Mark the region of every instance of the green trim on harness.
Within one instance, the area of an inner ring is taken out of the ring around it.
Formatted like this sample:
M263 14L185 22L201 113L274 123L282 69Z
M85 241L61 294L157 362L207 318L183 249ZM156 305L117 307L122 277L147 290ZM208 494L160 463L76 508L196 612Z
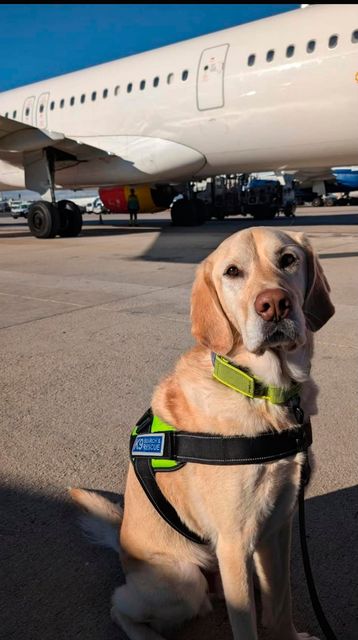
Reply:
M152 458L151 461L152 468L155 470L174 469L182 464L172 460L168 459L156 458ZM154 415L152 421L150 432L153 433L159 433L171 431L176 431L175 427L171 426L164 422ZM137 427L136 426L132 432L133 437L137 435Z
M256 376L251 376L231 363L224 357L215 354L213 377L220 382L230 388L250 398L263 399L275 404L283 404L293 397L298 395L301 387L297 382L287 389L266 384Z

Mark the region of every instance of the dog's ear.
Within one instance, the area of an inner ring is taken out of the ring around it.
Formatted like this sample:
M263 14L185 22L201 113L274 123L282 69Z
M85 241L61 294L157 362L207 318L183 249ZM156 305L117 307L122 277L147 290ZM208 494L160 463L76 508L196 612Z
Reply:
M305 250L307 261L307 282L305 298L303 306L303 311L305 315L307 325L312 332L318 331L335 313L335 309L330 298L330 287L324 273L323 269L313 248L307 237L303 234L297 234L296 237Z
M206 260L199 266L192 290L191 307L192 333L195 338L203 345L209 348L216 353L223 355L229 353L233 346L234 340L232 329L220 303L211 275L212 269L210 262Z

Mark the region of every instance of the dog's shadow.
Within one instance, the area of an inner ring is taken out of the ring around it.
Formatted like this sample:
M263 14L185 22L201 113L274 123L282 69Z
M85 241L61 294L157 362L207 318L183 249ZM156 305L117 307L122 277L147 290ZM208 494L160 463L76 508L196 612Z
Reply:
M116 554L112 551L91 545L83 536L78 525L77 511L66 496L47 496L3 484L0 488L0 564L2 571L2 592L0 610L2 637L12 640L84 640L92 639L125 640L126 635L109 620L110 600L114 587L125 581ZM357 638L357 618L358 582L356 568L358 564L357 532L358 528L358 487L352 487L306 500L306 513L308 541L314 577L323 608L339 639L353 640ZM297 532L297 519L296 515L292 549L292 585L294 618L298 631L305 630L323 639L311 607L304 576ZM192 640L203 637L207 640L231 640L232 636L224 603L216 602L212 613L208 617L190 622L178 632L171 635L172 640ZM121 501L121 496L100 492L112 500ZM265 638L264 633L260 629L260 638Z

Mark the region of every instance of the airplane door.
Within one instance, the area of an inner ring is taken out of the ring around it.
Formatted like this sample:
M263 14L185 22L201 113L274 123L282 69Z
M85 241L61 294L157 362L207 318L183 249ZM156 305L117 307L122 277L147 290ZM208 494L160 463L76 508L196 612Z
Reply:
M199 62L197 81L197 105L199 110L219 108L224 105L224 76L225 62L229 45L225 44L218 46L209 48L204 50L201 55Z
M23 122L29 125L33 125L33 114L34 108L35 98L36 97L32 96L26 99L24 103L23 110L22 118Z
M38 128L43 129L47 129L47 108L49 97L49 92L40 95L37 104L37 121L36 123Z

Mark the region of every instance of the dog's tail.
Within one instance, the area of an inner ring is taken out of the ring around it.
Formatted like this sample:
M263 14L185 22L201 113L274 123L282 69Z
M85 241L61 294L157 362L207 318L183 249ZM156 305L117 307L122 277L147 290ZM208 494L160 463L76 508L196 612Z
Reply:
M78 488L69 488L69 493L76 504L82 508L85 512L80 518L80 524L86 536L91 542L119 551L119 531L123 517L123 510L118 503L113 503L97 493L92 491L83 490Z

